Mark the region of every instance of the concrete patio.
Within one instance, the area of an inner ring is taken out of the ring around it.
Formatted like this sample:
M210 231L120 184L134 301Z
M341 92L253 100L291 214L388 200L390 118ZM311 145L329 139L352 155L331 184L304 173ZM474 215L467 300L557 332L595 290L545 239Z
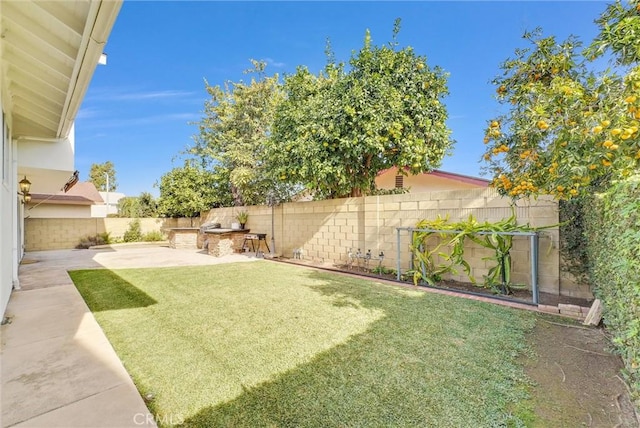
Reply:
M203 265L256 260L245 255L231 255L218 258L212 257L199 250L177 249L155 246L134 245L85 250L64 250L33 252L25 254L19 273L21 289L13 292L5 315L10 321L1 327L1 427L156 427L154 415L150 414L128 373L67 274L68 270L94 268L128 268Z

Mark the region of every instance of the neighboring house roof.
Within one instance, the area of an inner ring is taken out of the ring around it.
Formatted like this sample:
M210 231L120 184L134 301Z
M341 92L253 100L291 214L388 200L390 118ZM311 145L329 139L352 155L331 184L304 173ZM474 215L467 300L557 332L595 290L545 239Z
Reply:
M425 174L454 180L470 184L481 186L488 187L491 181L486 179L455 173L438 170L434 170Z
M31 204L54 204L77 205L85 205L104 204L104 201L97 190L94 184L90 182L77 182L67 193L61 192L54 194L31 194Z
M412 176L416 177L422 175L429 176L433 176L448 179L465 183L470 184L476 185L480 187L488 187L491 182L492 181L481 178L450 172L439 170L433 170L433 171L420 174ZM391 171L395 171L398 169L394 167L383 170L378 173L378 176L385 174Z

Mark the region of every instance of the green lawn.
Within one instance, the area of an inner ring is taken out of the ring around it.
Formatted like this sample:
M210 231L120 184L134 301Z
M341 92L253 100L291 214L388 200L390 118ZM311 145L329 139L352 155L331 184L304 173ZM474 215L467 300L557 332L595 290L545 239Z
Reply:
M71 276L143 395L154 394L149 408L160 420L182 422L187 426L288 426L292 427L363 426L518 426L532 414L525 399L529 385L516 357L525 350L524 334L534 326L535 314L509 308L321 272L262 260L261 262L178 268L73 271Z

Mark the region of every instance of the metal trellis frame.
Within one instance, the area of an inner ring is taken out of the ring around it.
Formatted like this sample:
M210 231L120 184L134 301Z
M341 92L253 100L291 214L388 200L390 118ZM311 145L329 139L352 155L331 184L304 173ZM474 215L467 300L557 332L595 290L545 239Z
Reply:
M474 232L475 235L499 235L522 236L528 236L530 241L530 255L532 296L533 304L537 305L539 303L538 280L538 245L539 237L538 232L500 232L482 231L480 232ZM445 230L404 227L396 228L397 234L397 280L400 281L401 277L401 231L409 231L411 238L414 232L445 233L446 234L456 234L466 232L462 230Z

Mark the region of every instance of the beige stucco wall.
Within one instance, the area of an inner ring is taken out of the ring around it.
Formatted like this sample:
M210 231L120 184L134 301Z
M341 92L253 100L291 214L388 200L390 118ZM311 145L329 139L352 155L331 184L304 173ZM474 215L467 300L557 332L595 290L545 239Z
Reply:
M319 263L344 264L348 261L347 251L360 248L365 253L369 248L375 256L382 250L385 254L384 266L395 268L398 260L397 227L414 227L419 220L448 215L452 221L465 220L472 213L480 222L501 220L511 215L510 199L501 197L494 189L487 188L477 189L439 191L420 193L290 203L275 207L273 218L277 253L290 258L295 248L302 248L305 259ZM538 281L541 291L579 297L592 297L589 288L575 284L565 287L560 285L559 236L558 227L541 232L539 246L539 276ZM558 221L557 203L550 198L541 197L536 200L522 200L517 203L516 211L519 223L534 226L556 225ZM515 237L512 253L513 265L512 278L515 283L530 284L530 243L527 237ZM271 208L265 206L245 207L250 212L247 226L252 232L267 233L267 239L271 245ZM470 243L465 253L473 268L473 274L479 281L491 266L483 257L489 256L486 250ZM217 221L228 228L238 208L222 208L212 210L204 216L203 221ZM400 258L401 270L406 271L410 266L410 237L408 232L401 232ZM462 281L469 281L463 273L453 278Z
M458 190L480 188L477 184L470 183L429 174L413 175L403 176L403 187L409 189L411 193L420 193L445 190ZM389 190L395 188L395 178L397 174L397 168L391 168L375 178L375 182L378 189L385 189Z

